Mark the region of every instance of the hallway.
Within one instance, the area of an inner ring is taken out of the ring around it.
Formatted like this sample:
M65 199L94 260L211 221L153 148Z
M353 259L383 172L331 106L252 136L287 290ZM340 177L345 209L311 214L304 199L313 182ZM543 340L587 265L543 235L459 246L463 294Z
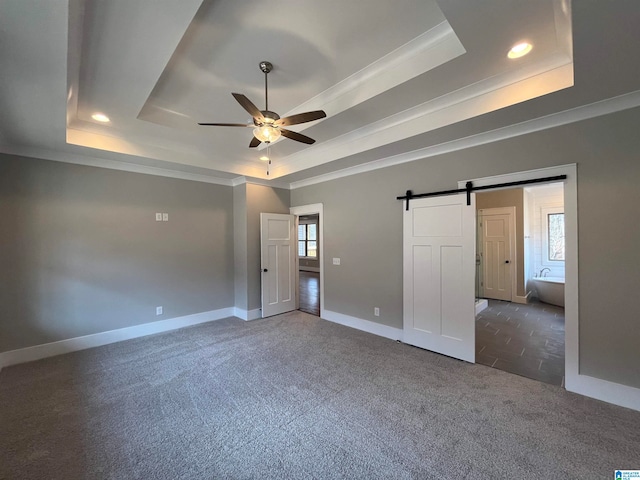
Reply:
M300 303L299 310L316 316L320 316L320 291L319 278L320 274L317 272L299 271L299 281Z

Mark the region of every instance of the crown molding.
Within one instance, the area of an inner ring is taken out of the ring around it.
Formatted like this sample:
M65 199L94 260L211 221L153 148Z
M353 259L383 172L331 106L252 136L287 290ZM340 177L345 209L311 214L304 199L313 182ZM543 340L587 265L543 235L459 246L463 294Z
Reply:
M409 80L427 72L465 53L465 49L448 22L446 20L396 49L302 104L287 112L283 117L306 111L324 110L334 116ZM325 120L321 119L315 122L296 126L296 131L300 131ZM263 144L257 148L261 150L267 147Z
M512 125L412 151L302 180L289 183L281 181L241 176L230 179L146 166L121 161L104 159L95 157L35 148L0 145L0 152L14 155L117 170L229 186L234 186L249 183L287 189L295 189L332 180L448 153L553 128L588 119L606 115L633 108L640 107L640 90L632 92L571 109L551 114Z
M640 106L640 89L636 91L563 111L493 130L408 152L329 173L290 183L290 188L295 189L345 177L448 153L504 140L585 120L618 112Z
M275 188L279 188L289 190L290 184L286 182L275 180L264 179L242 176L240 176L233 179L231 185L235 187L236 186L244 184L251 184L258 185L267 186Z
M276 178L398 141L528 100L569 87L573 85L573 60L564 53L558 53L525 68L488 78L347 133L321 144L314 148L300 151L280 160L278 165L273 169L272 174Z
M118 136L114 130L110 129L106 132L100 131L99 126L76 119L68 124L66 130L66 143L73 146L97 150L103 150L110 153L141 157L188 166L209 169L212 165L211 161L205 156L187 151L178 151L169 146L160 146L127 139L126 136ZM233 161L229 160L219 161L216 165L216 170L226 172L232 175L253 177L262 175L264 171L260 162L256 160L252 161L239 160Z
M80 165L158 176L186 180L229 186L232 186L232 180L218 177L147 166L130 163L116 160L112 160L71 153L26 147L17 147L0 145L0 152L13 155Z

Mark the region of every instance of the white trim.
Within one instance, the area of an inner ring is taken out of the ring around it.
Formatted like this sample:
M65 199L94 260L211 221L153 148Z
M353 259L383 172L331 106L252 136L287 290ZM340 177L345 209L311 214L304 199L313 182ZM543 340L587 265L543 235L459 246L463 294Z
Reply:
M251 310L247 310L236 307L234 307L234 311L233 315L236 317L241 319L245 321L249 321L258 319L262 318L261 312L261 308Z
M573 86L573 63L566 55L554 55L522 69L481 80L477 82L343 134L326 141L311 149L303 149L279 160L271 172L273 179L348 156L376 148L468 119Z
M547 167L520 172L503 174L469 180L464 180L458 181L458 188L465 188L466 181L472 181L474 187L493 185L493 184L508 183L518 181L522 181L555 176L566 175L569 177L576 174L576 164L562 165ZM575 182L575 178L568 178L565 182L564 188L571 179ZM504 187L503 189L511 189L515 187ZM557 181L554 183L559 183L562 181ZM532 184L531 186L536 186Z
M600 379L586 375L578 375L569 383L565 380L567 390L616 405L640 411L640 389Z
M320 286L320 316L324 318L325 311L324 308L324 294L325 290L324 275L324 239L323 230L324 228L323 203L315 203L317 204L312 204L290 207L290 214L296 215L296 232L297 228L298 216L303 215L318 214L318 231L319 253L319 270L320 276L319 280ZM296 308L299 308L299 295L297 290L299 283L298 279L299 271L299 262L296 249L296 303Z
M471 179L475 186L479 186L525 180L560 175L567 175L564 185L566 252L565 297L565 386L566 390L632 409L640 410L640 389L600 379L579 373L579 324L578 253L577 196L577 168L575 164L566 165L477 179ZM468 180L459 181L458 187L462 189Z
M488 300L486 299L478 299L475 303L475 315L477 315L488 307Z
M14 350L0 353L0 369L7 366L28 362L67 353L91 348L158 333L165 332L234 316L234 307L230 307L221 309L143 324L59 341Z
M24 147L13 147L4 145L0 145L0 152L7 154L32 158L93 167L136 173L208 183L228 186L232 186L232 180L211 176L136 164L118 160L112 160L84 155L40 149Z
M231 180L231 185L235 187L236 186L244 184L252 184L266 186L274 188L280 188L284 189L289 190L290 187L288 182L284 182L275 180L263 179L253 177L239 176Z
M491 143L572 123L622 111L640 106L640 89L625 94L519 123L438 144L336 171L289 183L264 180L265 185L288 189L295 189L332 180L431 157ZM230 179L147 166L116 160L112 160L71 153L34 148L0 145L0 152L8 154L123 171L230 186L246 183L264 184L257 178L240 176Z
M578 229L577 220L578 216L577 207L577 168L576 164L565 165L475 179L466 179L458 182L458 188L463 188L467 181L472 181L475 186L484 186L494 184L513 182L562 175L567 175L564 185L565 219L565 239L566 243L565 276L565 388L569 391L575 391L582 384L584 376L579 374L579 316L578 303L579 299L578 280Z
M622 111L640 106L640 89L626 94L533 119L519 123L434 145L420 149L377 160L325 174L290 183L290 189L295 189L353 175L388 167L491 143L572 123Z
M328 310L324 310L324 313L321 317L326 320L331 322L340 324L349 327L394 340L398 340L402 341L403 337L403 329L392 327L375 322L359 318Z
M529 298L533 292L529 291L528 291L525 296L521 296L517 295L514 296L513 301L514 303L523 304L528 304L529 302ZM527 283L525 278L525 291L526 289L526 283Z

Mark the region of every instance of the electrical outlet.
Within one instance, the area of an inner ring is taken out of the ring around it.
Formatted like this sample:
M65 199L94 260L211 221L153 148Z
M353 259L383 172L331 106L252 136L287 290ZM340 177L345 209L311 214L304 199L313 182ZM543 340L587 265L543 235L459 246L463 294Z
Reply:
M380 309L378 307L374 307L374 316L380 316Z
M163 307L161 306L157 306L156 309L156 315L158 316L163 314Z
M333 265L340 265L341 259L339 258L333 258Z
M167 222L169 219L168 213L162 213L162 221Z
M162 213L156 213L155 216L156 221L162 221Z

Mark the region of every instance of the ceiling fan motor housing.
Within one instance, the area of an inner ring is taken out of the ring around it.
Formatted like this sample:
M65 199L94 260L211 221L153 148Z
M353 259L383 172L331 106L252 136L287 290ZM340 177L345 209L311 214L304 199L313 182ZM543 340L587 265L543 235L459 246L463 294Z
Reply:
M269 122L265 122L261 123L257 121L255 117L254 118L254 124L257 126L261 125L264 123L272 123L280 119L280 116L276 113L272 111L266 110L260 112L262 113L262 114L265 119L270 119L273 121Z
M268 73L273 69L273 65L269 62L267 61L264 61L260 62L259 66L262 72L267 73Z

